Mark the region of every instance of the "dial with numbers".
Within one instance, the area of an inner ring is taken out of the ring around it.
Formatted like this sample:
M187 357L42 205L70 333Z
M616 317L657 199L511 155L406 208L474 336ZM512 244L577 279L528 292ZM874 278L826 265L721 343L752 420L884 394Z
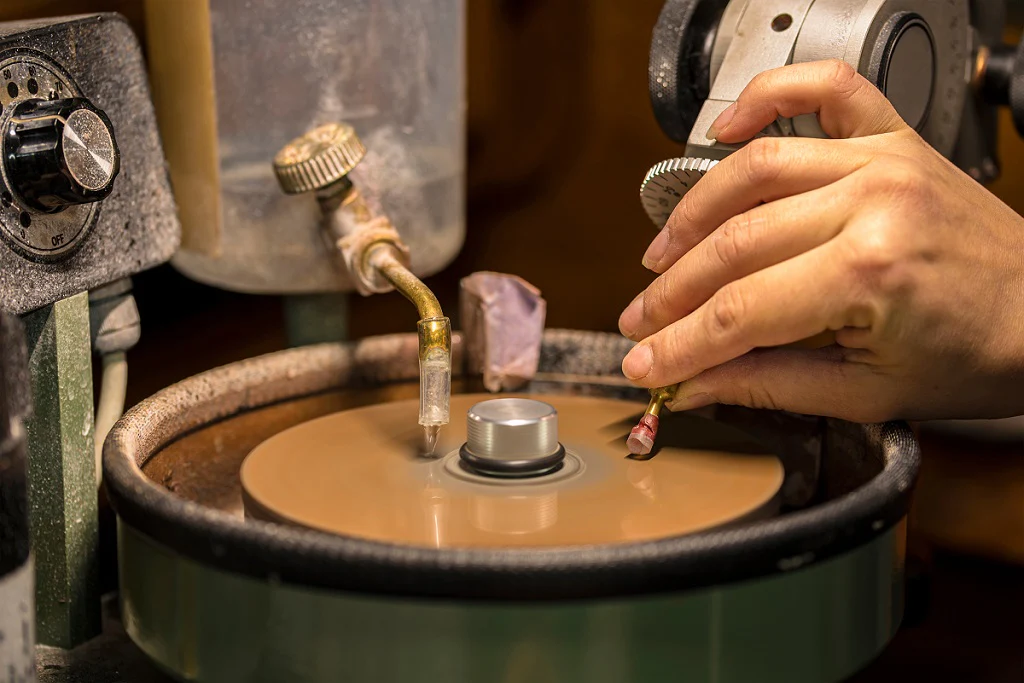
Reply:
M718 164L717 160L689 157L666 160L654 166L648 171L640 190L642 204L648 215L659 229L665 225L684 194L707 172Z
M109 195L119 168L119 155L111 124L104 114L84 98L72 80L56 65L35 54L19 53L0 61L0 133L2 137L3 162L0 166L0 236L19 253L34 260L56 260L69 255L78 248L96 220L99 209L98 201Z

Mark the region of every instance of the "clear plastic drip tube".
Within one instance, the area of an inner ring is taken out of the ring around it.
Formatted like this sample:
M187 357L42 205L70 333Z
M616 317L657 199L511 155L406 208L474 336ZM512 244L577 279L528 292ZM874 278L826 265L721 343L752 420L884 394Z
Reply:
M426 451L432 452L440 427L447 424L450 418L451 370L451 325L448 317L423 319L418 322L420 390L419 424L424 427L426 438Z

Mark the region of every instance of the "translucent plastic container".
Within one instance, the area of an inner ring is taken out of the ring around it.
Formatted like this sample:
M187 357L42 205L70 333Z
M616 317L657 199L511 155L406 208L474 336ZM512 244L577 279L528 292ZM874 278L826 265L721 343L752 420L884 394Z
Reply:
M352 124L369 152L352 177L366 196L385 210L411 249L413 272L425 276L440 270L454 258L464 238L464 0L147 0L146 21L154 94L184 229L183 247L172 263L190 278L232 290L272 293L299 293L353 289L348 278L335 263L319 233L320 211L313 196L286 196L277 188L270 160L282 145L313 127L334 120Z

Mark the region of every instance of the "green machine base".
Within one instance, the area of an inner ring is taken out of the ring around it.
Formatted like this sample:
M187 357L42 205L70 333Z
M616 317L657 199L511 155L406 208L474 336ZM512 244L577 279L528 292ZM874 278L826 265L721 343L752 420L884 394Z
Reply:
M351 681L381 683L575 683L837 683L869 663L889 642L902 619L904 523L841 556L762 579L679 593L608 600L530 603L497 603L430 599L418 600L327 591L257 580L214 569L174 554L121 521L119 531L123 621L130 636L156 663L182 680L224 683L264 681L299 683Z

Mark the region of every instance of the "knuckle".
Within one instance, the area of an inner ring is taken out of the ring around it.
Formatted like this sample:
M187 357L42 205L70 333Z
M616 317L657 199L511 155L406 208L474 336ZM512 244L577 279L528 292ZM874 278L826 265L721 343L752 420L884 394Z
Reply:
M721 264L727 267L735 266L748 254L755 249L755 239L751 226L751 217L747 214L742 214L732 218L713 234L710 245L715 259Z
M862 230L852 242L850 246L852 267L861 280L873 285L879 284L885 275L897 267L900 259L898 245L891 235L887 226L883 224Z
M765 137L753 140L744 149L744 171L749 182L755 185L772 182L780 176L783 170L782 142L779 138Z
M741 326L744 316L745 302L740 292L734 286L727 286L719 291L710 301L709 320L712 336L717 338L734 334Z
M848 97L858 91L861 85L862 78L855 68L844 60L838 59L831 59L826 63L827 75L827 81L832 90L840 96Z
M658 323L664 316L667 309L670 305L669 287L663 277L659 277L652 284L644 294L643 305L643 318L646 323Z
M769 88L773 80L778 75L778 69L771 69L769 70L760 72L752 79L747 87L747 90L755 90L760 91Z
M905 248L885 226L862 231L850 247L852 255L851 266L852 280L851 285L856 294L857 304L847 312L848 316L869 322L869 326L874 329L883 329L891 318L892 302L910 293L916 285L916 275L912 257L906 253Z
M657 381L661 384L668 384L679 381L684 378L675 375L683 373L693 365L689 350L691 345L685 343L680 333L676 330L669 329L652 336L651 341L651 346L655 362L655 366L652 376L657 376Z
M898 160L888 164L883 176L889 194L897 199L911 202L918 205L924 204L930 201L930 197L933 186L933 182L919 166L904 160Z
M927 211L933 202L936 190L934 179L930 179L926 170L912 161L900 156L886 155L877 158L860 174L854 188L857 198L867 205L879 205L882 201L893 211L905 210L909 208L915 211Z
M683 197L666 225L668 237L668 251L672 252L678 249L679 245L687 243L692 235L699 231L701 211L695 192L689 192Z
M669 224L677 232L685 226L693 225L698 222L700 215L696 194L693 192L687 192L680 201L674 213L673 218L678 218Z
M771 391L764 386L756 384L748 384L745 388L746 399L743 405L756 409L775 410L779 410L780 406L773 396Z

